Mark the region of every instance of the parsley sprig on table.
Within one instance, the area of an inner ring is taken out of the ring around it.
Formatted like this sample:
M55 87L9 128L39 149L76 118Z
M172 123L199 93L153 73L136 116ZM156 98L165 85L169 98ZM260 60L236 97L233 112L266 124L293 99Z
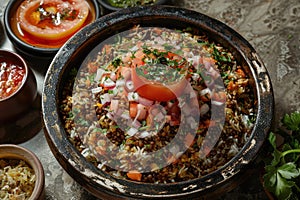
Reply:
M282 127L275 133L271 132L268 139L272 147L271 154L271 159L266 159L265 172L264 177L264 185L267 190L271 192L279 199L299 199L297 198L300 194L300 112L294 112L289 115L287 114L283 117L282 122ZM276 138L277 134L282 136L285 142L277 148L276 142Z

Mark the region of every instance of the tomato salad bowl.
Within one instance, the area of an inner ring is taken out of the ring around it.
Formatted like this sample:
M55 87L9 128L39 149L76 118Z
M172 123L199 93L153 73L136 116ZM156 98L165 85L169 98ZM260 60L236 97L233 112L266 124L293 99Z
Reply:
M129 8L105 16L83 29L66 43L53 60L48 70L43 88L42 107L45 134L50 147L59 162L74 179L95 196L106 199L113 197L121 199L152 198L181 199L186 197L199 199L217 196L234 188L245 178L248 167L255 165L255 160L266 138L272 120L273 110L273 95L271 83L268 73L258 55L248 42L232 29L220 22L200 13L185 9L167 6Z
M45 56L52 57L65 42L80 29L98 18L100 14L97 2L96 0L70 0L66 1L60 0L13 0L8 3L4 13L4 23L7 35L16 48L18 50L28 55Z

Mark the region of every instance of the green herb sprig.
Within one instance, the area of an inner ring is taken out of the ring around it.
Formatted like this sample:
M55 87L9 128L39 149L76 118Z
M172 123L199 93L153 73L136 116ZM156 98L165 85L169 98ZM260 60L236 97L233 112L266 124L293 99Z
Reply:
M109 0L108 2L113 6L123 8L138 6L143 5L153 4L158 0Z
M299 199L297 198L300 194L300 129L300 112L294 112L290 114L291 115L286 114L281 121L283 126L275 133L271 132L268 138L269 143L271 144L271 159L265 159L265 173L263 177L264 181L264 187L269 191L273 193L279 200L284 199ZM276 135L280 135L284 138L284 143L278 147L276 144Z

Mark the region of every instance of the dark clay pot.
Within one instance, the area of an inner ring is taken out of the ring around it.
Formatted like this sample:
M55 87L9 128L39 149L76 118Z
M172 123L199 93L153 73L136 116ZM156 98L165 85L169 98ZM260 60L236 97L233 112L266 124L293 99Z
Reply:
M215 196L228 191L237 186L244 177L246 169L253 164L266 138L272 120L273 110L273 93L270 79L266 69L256 52L247 41L236 32L224 24L203 14L192 11L174 7L164 6L155 6L153 7L142 7L126 9L105 16L85 28L78 34L66 43L66 44L58 53L51 64L45 79L42 101L42 106L43 118L45 126L45 134L50 147L58 161L69 174L88 191L99 198L110 199L126 199L149 198L154 199L161 198L165 199L200 198L206 198ZM64 83L72 67L80 67L80 63L84 60L86 56L97 44L116 32L127 30L135 25L148 26L153 26L182 29L190 26L199 28L205 32L213 40L221 44L233 52L240 62L248 66L245 70L252 79L252 83L258 103L257 120L249 140L238 154L229 162L221 168L201 178L183 182L168 184L148 184L118 179L107 174L99 170L86 160L69 141L61 121L59 114L59 106L57 103L61 97Z

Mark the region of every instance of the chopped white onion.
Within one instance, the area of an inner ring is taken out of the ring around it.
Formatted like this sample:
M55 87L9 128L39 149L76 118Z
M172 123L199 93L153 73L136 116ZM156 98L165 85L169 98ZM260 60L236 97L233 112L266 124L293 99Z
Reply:
M139 49L137 45L133 46L130 50L132 52L134 52L138 50Z
M141 138L145 138L150 136L151 135L150 132L146 131L142 131L144 132L140 133L139 137Z
M138 93L134 92L129 92L127 96L129 102L130 101L138 101L139 100L139 96Z
M131 127L127 132L128 135L130 136L134 136L138 131L139 130L133 127Z
M129 80L128 81L127 80L125 84L128 91L133 91L134 90L134 86L133 81Z
M116 83L111 79L106 77L102 78L106 80L103 80L103 83L104 87L111 88L116 86Z
M111 95L113 96L117 96L119 94L120 90L120 89L121 88L115 87L110 91L112 91Z
M208 94L211 95L212 92L211 91L209 88L206 88L200 91L200 93L201 96Z
M106 72L104 69L100 68L98 68L96 74L95 79L94 77L94 81L99 82L100 81L102 77Z
M110 75L110 79L114 81L116 81L117 77L115 72L111 72Z
M107 114L106 115L109 119L114 120L113 113L111 112L107 112Z
M200 75L197 73L193 73L192 75L192 79L196 81L200 78Z
M101 87L95 87L97 88L92 88L91 90L92 94L95 94L101 92L103 88Z
M100 96L101 105L102 104L104 104L110 102L111 100L110 94L106 93Z
M224 105L224 102L217 101L213 100L211 100L211 104L218 106L220 106Z
M116 82L116 87L124 86L125 84L125 80L123 79L118 79Z
M137 128L137 129L141 127L141 123L136 119L132 121L131 125L135 128Z
M139 96L138 101L139 103L146 106L150 106L153 105L154 101L148 99L143 97Z

